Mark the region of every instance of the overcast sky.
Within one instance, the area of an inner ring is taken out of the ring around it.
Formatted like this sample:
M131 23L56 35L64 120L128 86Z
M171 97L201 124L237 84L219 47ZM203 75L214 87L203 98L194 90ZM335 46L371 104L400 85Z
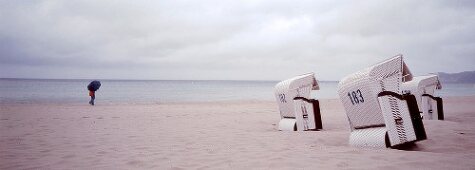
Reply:
M14 1L0 0L0 78L74 78L97 79L178 79L247 80L279 80L314 71L318 80L339 80L346 75L398 54L403 54L410 69L416 75L438 72L456 72L475 70L475 1L448 0L444 1L334 1L280 1L276 0L262 1L255 0L243 1L208 0L196 1L163 0L155 1L82 0Z

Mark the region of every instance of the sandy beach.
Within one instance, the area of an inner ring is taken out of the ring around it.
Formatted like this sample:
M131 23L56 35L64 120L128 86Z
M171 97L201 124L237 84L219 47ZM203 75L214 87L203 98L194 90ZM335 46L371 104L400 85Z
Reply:
M355 148L348 145L349 127L345 113L339 100L333 99L321 100L323 131L291 132L278 131L276 125L280 119L276 103L272 101L244 101L189 103L123 104L98 104L93 107L88 105L87 101L82 104L14 104L0 103L0 169L475 169L475 101L474 97L444 97L445 121L431 120L424 120L428 140L422 141L411 147L399 150L395 149L367 149Z

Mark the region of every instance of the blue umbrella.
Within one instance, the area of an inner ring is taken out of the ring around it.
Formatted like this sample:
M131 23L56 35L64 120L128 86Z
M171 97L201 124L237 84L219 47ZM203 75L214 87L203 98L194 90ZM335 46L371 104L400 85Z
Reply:
M100 81L95 80L91 82L89 82L91 83L87 86L88 90L92 91L96 91L100 88L101 84Z

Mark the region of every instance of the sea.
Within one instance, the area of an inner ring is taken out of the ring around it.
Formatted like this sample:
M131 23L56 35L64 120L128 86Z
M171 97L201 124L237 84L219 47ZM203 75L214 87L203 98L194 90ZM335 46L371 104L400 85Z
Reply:
M274 92L274 87L279 81L242 81L220 80L100 80L102 85L96 93L96 103L156 103L179 102L201 102L224 101L275 101ZM88 94L87 86L91 80L79 79L0 79L0 103L75 103L80 102L87 103L90 98ZM436 91L436 95L443 96L475 96L475 84L443 84L443 88ZM337 88L338 82L334 81L319 81L320 90L316 91L313 95L318 99L337 99Z

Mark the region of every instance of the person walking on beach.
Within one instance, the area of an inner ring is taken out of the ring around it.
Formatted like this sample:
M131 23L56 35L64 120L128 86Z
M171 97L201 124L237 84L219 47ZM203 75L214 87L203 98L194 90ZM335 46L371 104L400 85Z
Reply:
M100 81L95 80L91 82L90 82L88 86L87 87L88 91L89 89L89 95L91 98L89 102L90 105L94 105L95 95L95 91L96 91L100 88L101 84Z
M94 105L95 95L95 91L89 90L89 95L91 98L89 102L90 105Z

